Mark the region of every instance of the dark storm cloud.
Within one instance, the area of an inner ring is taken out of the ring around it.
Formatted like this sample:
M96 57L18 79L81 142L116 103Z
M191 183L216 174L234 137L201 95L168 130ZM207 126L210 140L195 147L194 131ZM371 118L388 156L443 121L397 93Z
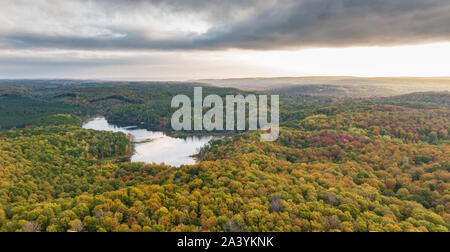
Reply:
M148 1L138 0L79 1L71 0L81 6L92 9L103 16L103 22L96 23L97 17L94 13L82 18L74 17L67 25L64 18L54 18L55 12L50 10L56 6L46 5L37 6L45 15L31 17L46 23L42 19L51 18L55 24L49 27L70 25L71 32L63 33L44 32L40 29L34 30L30 27L17 27L12 31L3 32L0 28L0 48L47 48L101 50L138 50L143 49L166 50L182 50L186 49L215 50L231 48L254 49L276 49L292 47L333 47L415 44L429 42L450 41L450 1L446 0L267 0L234 1L212 0L203 1L191 0L152 0ZM135 28L132 23L122 25L117 21L111 24L104 22L105 18L120 18L125 21L148 11L157 9L166 15L181 16L191 15L200 17L209 27L205 33L190 32L166 37L150 36L159 32L157 27L146 28L145 21ZM105 30L106 34L95 34L91 36L82 36L77 34L78 25L99 30ZM26 24L33 27L33 21Z

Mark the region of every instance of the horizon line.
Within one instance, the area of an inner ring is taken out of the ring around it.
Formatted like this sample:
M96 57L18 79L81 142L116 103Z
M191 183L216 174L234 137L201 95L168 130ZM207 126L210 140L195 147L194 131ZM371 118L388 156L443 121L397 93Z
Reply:
M66 77L46 77L24 78L19 77L9 78L1 78L0 76L0 81L5 81L12 80L16 81L25 80L31 81L32 80L56 80L54 81L63 80L88 81L109 81L126 82L126 81L135 82L196 82L212 80L216 81L219 80L234 80L257 79L284 79L307 78L344 78L367 79L450 79L450 75L448 76L368 76L338 75L307 75L301 76L290 76L264 77L260 76L248 77L215 78L188 79L180 80L161 78L132 78L134 77L126 78L88 78Z

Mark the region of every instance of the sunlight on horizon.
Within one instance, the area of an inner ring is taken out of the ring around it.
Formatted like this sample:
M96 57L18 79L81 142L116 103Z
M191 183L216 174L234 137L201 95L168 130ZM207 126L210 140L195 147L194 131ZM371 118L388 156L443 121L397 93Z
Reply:
M293 76L346 76L369 77L449 77L450 61L450 43L435 43L431 44L404 46L382 47L361 47L339 48L323 48L285 51L251 52L245 53L237 51L230 54L230 60L234 60L243 64L257 66L267 69L273 69L275 74L268 73L260 77Z
M9 59L4 61L3 70L15 74L10 76L0 73L0 78L63 78L86 79L125 80L169 80L180 81L202 79L240 78L257 77L290 77L313 76L345 76L368 77L450 77L450 43L435 43L421 45L382 47L368 47L324 48L268 51L242 50L233 49L220 51L134 51L70 50L21 50L3 51L2 54ZM9 65L8 60L20 63L22 68L14 70L14 65Z
M324 76L386 77L450 77L450 43L434 43L421 45L382 47L319 48L309 49L268 51L232 50L211 52L207 51L197 51L177 53L169 52L149 52L142 54L151 57L155 55L163 56L173 56L168 58L174 58L173 63L170 59L162 64L153 64L149 61L149 65L140 65L130 66L129 71L133 76L123 76L123 78L177 80L189 80L215 78L277 77Z

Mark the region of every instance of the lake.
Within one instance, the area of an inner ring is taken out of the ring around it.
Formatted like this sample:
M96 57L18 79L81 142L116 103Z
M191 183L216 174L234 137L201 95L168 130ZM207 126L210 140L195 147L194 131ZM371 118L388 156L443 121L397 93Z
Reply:
M83 128L100 131L122 132L126 134L130 134L133 142L137 142L134 146L134 153L131 158L131 162L141 162L149 164L155 163L158 164L164 163L164 164L178 167L182 165L191 165L198 162L191 156L198 153L201 147L205 146L213 139L219 139L216 137L208 136L180 138L174 138L166 135L162 132L154 132L143 129L140 129L134 126L130 127L121 127L108 123L105 117L99 117L83 124Z

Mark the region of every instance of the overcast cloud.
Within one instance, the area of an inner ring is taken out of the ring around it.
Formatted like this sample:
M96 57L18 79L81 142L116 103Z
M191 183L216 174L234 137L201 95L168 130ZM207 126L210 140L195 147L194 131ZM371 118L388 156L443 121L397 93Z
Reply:
M3 0L0 7L0 23L2 48L66 48L70 49L129 50L154 49L158 50L201 49L211 50L233 48L256 49L274 49L291 47L378 45L414 44L424 42L449 40L450 36L450 1L446 0L266 0L229 1L219 0L164 0L135 1L103 0L98 1L76 0L61 1L55 0L35 0L31 1L15 0Z
M0 60L11 57L11 52L22 52L26 50L65 50L118 52L135 51L171 52L176 51L221 51L229 49L270 50L329 47L378 46L391 46L450 41L450 1L445 0L199 0L66 0L1 0L0 5ZM14 60L8 58L12 65Z

